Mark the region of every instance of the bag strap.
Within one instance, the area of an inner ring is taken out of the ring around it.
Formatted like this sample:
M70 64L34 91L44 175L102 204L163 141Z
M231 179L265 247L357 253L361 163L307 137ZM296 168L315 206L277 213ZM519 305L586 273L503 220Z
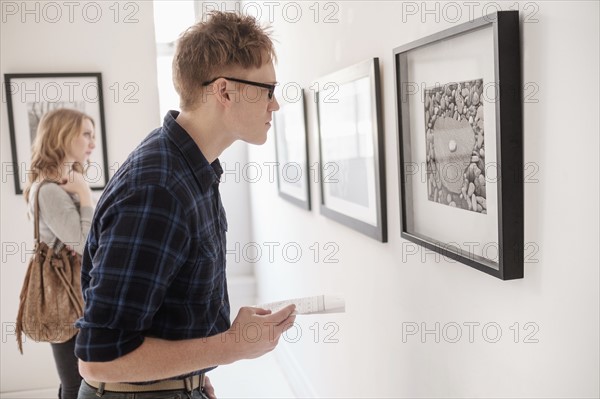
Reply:
M34 216L34 231L35 245L38 246L40 242L39 225L39 194L43 185L49 181L47 180L42 180L39 185L36 191L35 201Z
M46 183L50 183L55 182L51 180L45 179L40 182L40 183L37 189L35 197L34 220L34 233L35 245L38 246L40 242L39 223L39 215L40 211L39 200L39 194L43 185ZM58 248L62 242L57 236L51 248Z

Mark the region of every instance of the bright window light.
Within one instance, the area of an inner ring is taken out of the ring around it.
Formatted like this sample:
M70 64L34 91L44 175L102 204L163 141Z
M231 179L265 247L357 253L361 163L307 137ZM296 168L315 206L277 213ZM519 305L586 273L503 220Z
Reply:
M159 102L161 117L161 121L169 110L179 110L179 98L173 86L172 79L172 61L175 48L174 43L183 31L195 23L195 14L194 5L195 1L172 1L154 0L154 9L155 34L157 49L157 82L159 94Z
M154 0L154 7L155 37L157 43L167 43L175 41L181 33L195 22L195 18L194 1L174 1Z

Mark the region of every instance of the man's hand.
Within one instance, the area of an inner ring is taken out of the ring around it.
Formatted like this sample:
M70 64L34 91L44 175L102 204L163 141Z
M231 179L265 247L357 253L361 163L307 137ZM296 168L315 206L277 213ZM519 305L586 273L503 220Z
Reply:
M295 320L295 315L291 314L295 311L295 305L291 304L274 313L269 310L251 307L245 307L241 308L230 329L221 334L221 342L228 343L227 348L231 357L231 362L241 359L250 359L259 357L273 350L277 345L280 337L283 332L292 327Z
M204 382L204 386L202 390L206 396L210 399L216 399L214 388L212 385L208 376L205 376Z

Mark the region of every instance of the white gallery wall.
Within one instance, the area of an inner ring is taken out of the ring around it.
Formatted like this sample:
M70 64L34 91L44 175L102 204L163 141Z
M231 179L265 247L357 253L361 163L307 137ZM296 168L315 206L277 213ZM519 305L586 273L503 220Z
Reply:
M127 3L102 2L15 2L2 1L1 49L0 68L3 82L6 73L102 72L109 169L115 170L125 159L129 153L149 132L160 124L156 75L156 56L154 36L152 2ZM0 349L1 357L0 392L58 387L58 379L49 345L26 342L23 356L18 352L14 334L14 322L17 313L19 293L30 254L33 249L33 225L27 218L25 201L15 193L12 172L5 166L11 163L11 156L4 83L3 83L0 132L2 172L1 195L1 222L2 266L0 270L2 338Z
M244 3L245 10L273 22L278 54L277 77L282 84L296 82L306 90L311 170L319 158L315 105L310 88L315 79L369 58L379 57L384 121L389 242L383 244L319 215L320 191L312 170L310 186L313 210L309 213L278 197L277 185L265 176L250 185L253 223L253 241L263 248L256 270L260 300L269 301L320 294L343 294L347 300L345 315L298 316L297 323L276 351L300 397L599 397L599 304L598 209L599 7L597 2L502 2L498 3L452 2L454 9L441 2L350 1L346 2ZM395 108L393 48L494 11L494 6L521 10L523 83L529 83L524 111L524 161L527 166L524 193L526 259L524 279L504 282L461 264L419 249L400 237L397 130ZM267 167L276 157L272 134L266 145L249 149L249 161Z

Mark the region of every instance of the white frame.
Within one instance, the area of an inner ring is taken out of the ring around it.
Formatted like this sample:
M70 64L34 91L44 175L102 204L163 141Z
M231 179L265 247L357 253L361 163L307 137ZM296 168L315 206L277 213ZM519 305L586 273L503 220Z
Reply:
M317 87L315 94L319 131L321 204L320 213L382 242L387 242L387 224L384 149L384 138L381 114L379 84L379 58L372 58L318 79L311 87ZM345 200L339 193L348 193L355 198ZM359 165L364 162L365 175L359 176L363 171ZM362 185L352 187L357 183Z

